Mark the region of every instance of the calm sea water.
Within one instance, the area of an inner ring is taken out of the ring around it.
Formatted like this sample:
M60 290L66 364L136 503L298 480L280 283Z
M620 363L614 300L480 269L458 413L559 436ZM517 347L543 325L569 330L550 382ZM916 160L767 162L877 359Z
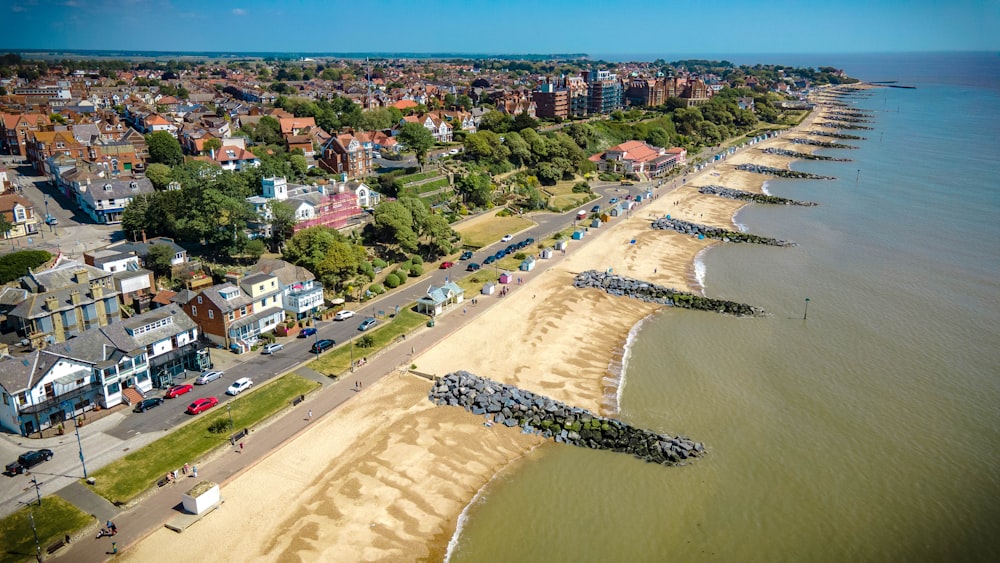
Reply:
M835 182L772 180L772 194L820 202L815 208L747 206L736 219L753 233L798 241L794 249L728 245L705 254L705 294L762 305L773 315L763 319L738 319L686 311L664 311L645 321L630 352L621 395L621 418L643 427L691 436L709 446L710 456L681 469L648 465L625 456L565 447L543 447L533 460L497 477L468 509L451 558L459 561L1000 561L1000 153L1000 74L995 55L937 56L917 67L908 56L859 58L857 71L843 63L849 73L871 79L898 79L918 86L917 90L879 89L854 104L876 112L874 128L854 151L827 151L855 159L850 163L800 162L794 168L839 177ZM808 320L802 320L808 296Z

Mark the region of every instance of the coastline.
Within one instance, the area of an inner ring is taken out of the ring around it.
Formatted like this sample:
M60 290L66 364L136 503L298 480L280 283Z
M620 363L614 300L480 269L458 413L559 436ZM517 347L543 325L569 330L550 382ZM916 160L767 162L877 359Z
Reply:
M223 487L224 508L185 532L185 542L176 542L173 533L161 528L122 554L131 561L198 557L201 545L215 545L222 559L383 560L442 559L453 547L463 515L499 473L513 469L529 453L562 446L508 428L486 427L464 410L435 407L426 398L428 383L412 376L389 375L371 387ZM789 134L806 132L823 111L818 107L796 128L728 156L726 160L690 176L686 184L673 188L662 187L656 198L643 203L627 218L616 220L581 245L571 244L569 254L541 273L527 273L524 286L513 286L507 298L486 301L487 312L412 360L420 371L439 375L459 369L548 395L563 402L612 416L604 400L616 355L620 358L615 403L621 394L629 349L644 320L662 308L655 305L613 297L598 291L573 289L572 276L581 270L613 268L614 272L683 290L704 293L704 279L699 280L697 262L705 251L721 243L648 228L648 217L668 215L723 228L736 228L735 215L748 203L699 194L698 187L712 183L762 194L769 177L733 169L744 161L787 168L794 159L760 152L766 146L790 147ZM803 152L817 147L794 145ZM252 533L233 533L242 527Z

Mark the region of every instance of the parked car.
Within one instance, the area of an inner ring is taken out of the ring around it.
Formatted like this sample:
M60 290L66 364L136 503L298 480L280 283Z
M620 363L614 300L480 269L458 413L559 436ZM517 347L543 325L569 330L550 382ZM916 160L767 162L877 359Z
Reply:
M469 263L467 266L466 270L472 272L480 270L481 268L480 264L476 263Z
M6 466L6 472L11 475L23 474L29 469L45 461L51 460L54 454L50 449L42 449L35 451L29 451L22 454L13 462Z
M531 237L528 238L524 240L526 246L533 244L535 241L535 239Z
M253 381L248 377L244 377L236 380L230 385L226 392L228 395L235 396L246 390L250 389L253 385Z
M141 413L160 405L164 403L164 399L159 397L155 398L150 398L142 400L136 403L133 411L137 413Z
M362 321L362 322L359 326L358 331L365 331L377 324L377 320L372 317L368 317Z
M616 197L609 199L609 204L614 204L618 202L619 201L617 197Z
M215 406L219 403L217 397L206 397L194 400L188 407L186 410L186 414L198 414Z
M317 329L313 327L308 327L302 329L297 338L304 338L315 335L317 331Z
M465 251L461 254L460 259L462 261L470 259L473 257L473 253L474 252L466 250L468 251Z
M449 261L445 261L441 263L440 268L441 269L446 269L450 268L454 266L454 263Z
M485 258L483 262L483 265L487 265L491 264L496 261L496 257L494 255L490 255Z
M204 372L195 379L194 384L197 385L203 385L219 379L223 376L223 372L215 370L210 370Z
M593 213L597 213L601 211L601 209L600 205L596 205L591 208L591 212Z
M459 154L460 150L456 148L455 148L448 150L448 154L452 155L456 155Z
M321 353L334 347L336 343L331 339L322 339L312 344L309 352L316 353Z
M179 396L187 393L193 390L193 386L190 384L182 384L178 385L175 385L169 388L166 392L165 397L168 398L175 398Z
M262 349L261 353L265 355L270 355L274 353L283 349L283 345L279 343L271 343L265 345Z
M506 243L512 240L513 238L514 237L510 234L507 234L502 237L501 242Z
M334 320L339 321L345 320L354 316L356 312L349 310L344 310L337 312L334 316Z

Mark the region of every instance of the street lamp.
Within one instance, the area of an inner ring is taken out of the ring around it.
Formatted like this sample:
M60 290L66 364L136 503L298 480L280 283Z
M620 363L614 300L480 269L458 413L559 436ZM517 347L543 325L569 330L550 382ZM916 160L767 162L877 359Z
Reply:
M38 540L37 531L33 517L33 512L31 508L31 504L22 502L20 503L27 505L32 531L33 531L34 541L36 548L36 558L38 562L41 562L42 560L39 541Z
M88 475L85 463L85 457L82 448L82 442L79 427L79 423L78 418L75 414L75 409L73 409L74 415L73 417L76 437L78 442L79 456L83 469L84 478L87 479ZM65 400L64 405L73 408L72 403Z
M234 425L232 416L231 411L231 401L227 401L227 412L229 417L230 427L230 431L234 430Z

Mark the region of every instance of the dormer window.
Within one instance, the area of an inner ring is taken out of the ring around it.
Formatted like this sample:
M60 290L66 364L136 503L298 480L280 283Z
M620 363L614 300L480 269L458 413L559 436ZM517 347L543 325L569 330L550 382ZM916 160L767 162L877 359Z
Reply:
M113 187L112 184L108 183L103 186L104 191L108 192L112 191Z
M137 182L133 181L129 184L131 190L136 191L138 190L139 186Z

